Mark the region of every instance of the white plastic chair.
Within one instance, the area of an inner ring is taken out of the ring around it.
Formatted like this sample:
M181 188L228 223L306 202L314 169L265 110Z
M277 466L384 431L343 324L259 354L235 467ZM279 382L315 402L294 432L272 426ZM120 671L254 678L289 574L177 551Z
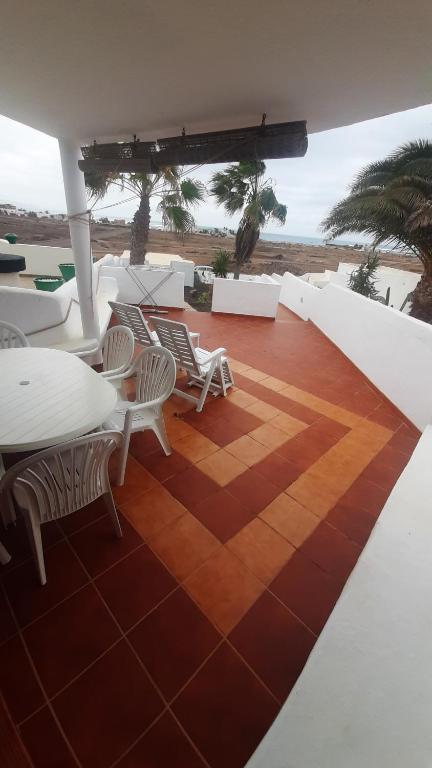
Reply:
M109 329L105 336L102 351L102 360L103 368L100 374L102 377L110 379L113 376L117 376L124 373L130 366L132 361L134 350L134 336L132 331L129 327L118 325Z
M15 348L29 347L30 345L24 333L16 326L10 323L4 321L0 321L0 349Z
M44 450L16 464L8 470L0 481L0 498L6 496L23 514L42 585L46 584L46 576L40 527L43 523L62 518L86 506L99 497L103 497L118 537L123 536L111 491L108 472L108 464L111 453L123 442L120 432L110 431L91 434Z
M176 368L174 358L169 351L160 346L152 346L142 351L124 377L136 375L136 393L134 402L126 400L119 400L114 411L103 425L107 429L117 429L123 431L123 443L118 474L118 484L123 486L131 433L150 429L155 433L166 455L170 455L171 449L166 432L162 410L162 405L170 396L174 387L176 375Z
M228 388L232 386L234 382L228 359L225 355L227 349L219 348L211 352L198 347L194 347L187 326L182 323L166 319L151 317L162 346L171 352L179 368L186 371L188 378L188 387L196 386L202 389L199 399L181 390L175 388L174 393L186 399L196 403L196 411L201 413L209 390L215 396L221 395L225 396Z
M118 320L124 326L126 326L132 330L136 342L144 347L157 345L160 343L157 332L150 329L149 325L145 319L142 312L138 306L128 304L115 301L109 301L110 306ZM193 332L190 335L195 345L199 345L200 334Z

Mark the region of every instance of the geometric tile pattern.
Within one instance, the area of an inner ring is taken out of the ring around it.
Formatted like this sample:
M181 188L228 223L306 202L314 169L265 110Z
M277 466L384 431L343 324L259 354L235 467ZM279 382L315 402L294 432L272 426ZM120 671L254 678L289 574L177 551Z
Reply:
M202 345L212 348L227 343L236 384L225 399L209 398L201 415L187 401L172 396L164 411L173 453L165 458L152 433L137 434L132 437L125 485L114 492L124 532L123 540L115 539L104 507L98 502L59 524L49 523L43 529L48 585L38 586L21 524L7 532L5 544L15 557L2 571L0 590L0 681L7 709L36 767L48 765L133 768L141 765L200 768L239 768L244 765L270 725L298 677L321 630L327 620L393 486L415 447L419 434L317 329L281 309L276 322L185 312L181 318L202 335Z

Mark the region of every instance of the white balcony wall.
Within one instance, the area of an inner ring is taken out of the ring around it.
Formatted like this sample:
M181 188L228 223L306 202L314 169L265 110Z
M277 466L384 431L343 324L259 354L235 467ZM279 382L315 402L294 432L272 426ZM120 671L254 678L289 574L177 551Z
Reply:
M431 764L432 738L430 715L432 708L432 677L429 672L432 640L432 625L430 612L432 575L432 517L430 511L432 488L431 458L432 454L432 427L428 426L410 461L390 495L367 544L311 654L301 675L277 718L246 768L418 768L426 768Z
M312 308L320 293L320 289L302 280L287 271L283 276L279 302L292 311L304 320L309 319Z
M432 381L432 326L391 308L366 298L347 289L331 284L322 289L317 289L289 273L284 274L280 302L305 320L310 319L368 378L378 389L421 430L432 421L432 390L428 383Z
M19 274L31 275L60 276L61 274L57 264L64 263L74 263L73 253L71 248L66 248L19 243L15 244L0 243L0 253L23 256L26 261L26 270Z
M255 280L234 280L222 278L215 278L213 285L212 311L223 313L257 316L275 318L277 311L281 286L267 275Z
M166 269L156 269L145 267L135 267L134 272L142 283L145 289L151 293L159 306L184 308L184 274ZM149 300L145 295L145 291L135 284L134 280L121 262L122 258L114 257L109 254L98 261L95 266L101 276L114 278L118 286L118 301L135 304L148 304Z

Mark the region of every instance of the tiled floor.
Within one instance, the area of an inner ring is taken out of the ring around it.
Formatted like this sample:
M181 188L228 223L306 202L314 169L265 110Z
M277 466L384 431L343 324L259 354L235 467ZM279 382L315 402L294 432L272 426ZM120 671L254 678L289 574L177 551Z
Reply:
M5 703L36 768L80 766L87 768L203 768L241 768L264 735L295 682L350 573L393 486L409 458L420 435L313 326L282 310L276 322L189 312L181 315L192 330L201 331L203 347L228 346L237 385L225 400L211 398L200 415L185 401L173 396L165 410L173 454L166 459L152 434L134 436L125 487L114 490L125 537L117 541L101 502L44 530L48 585L39 588L21 526L9 531L5 541L15 558L3 571L0 598L0 676Z

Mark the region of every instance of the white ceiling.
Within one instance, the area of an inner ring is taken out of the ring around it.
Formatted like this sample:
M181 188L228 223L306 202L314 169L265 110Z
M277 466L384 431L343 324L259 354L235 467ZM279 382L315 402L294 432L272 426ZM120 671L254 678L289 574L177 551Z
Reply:
M3 0L1 17L2 37L0 48L0 111L5 115L52 135L84 139L116 137L129 138L134 133L148 139L177 134L184 125L189 132L258 124L265 110L268 122L307 119L309 132L320 131L432 102L431 32L432 28L432 0L310 0L36 0Z

